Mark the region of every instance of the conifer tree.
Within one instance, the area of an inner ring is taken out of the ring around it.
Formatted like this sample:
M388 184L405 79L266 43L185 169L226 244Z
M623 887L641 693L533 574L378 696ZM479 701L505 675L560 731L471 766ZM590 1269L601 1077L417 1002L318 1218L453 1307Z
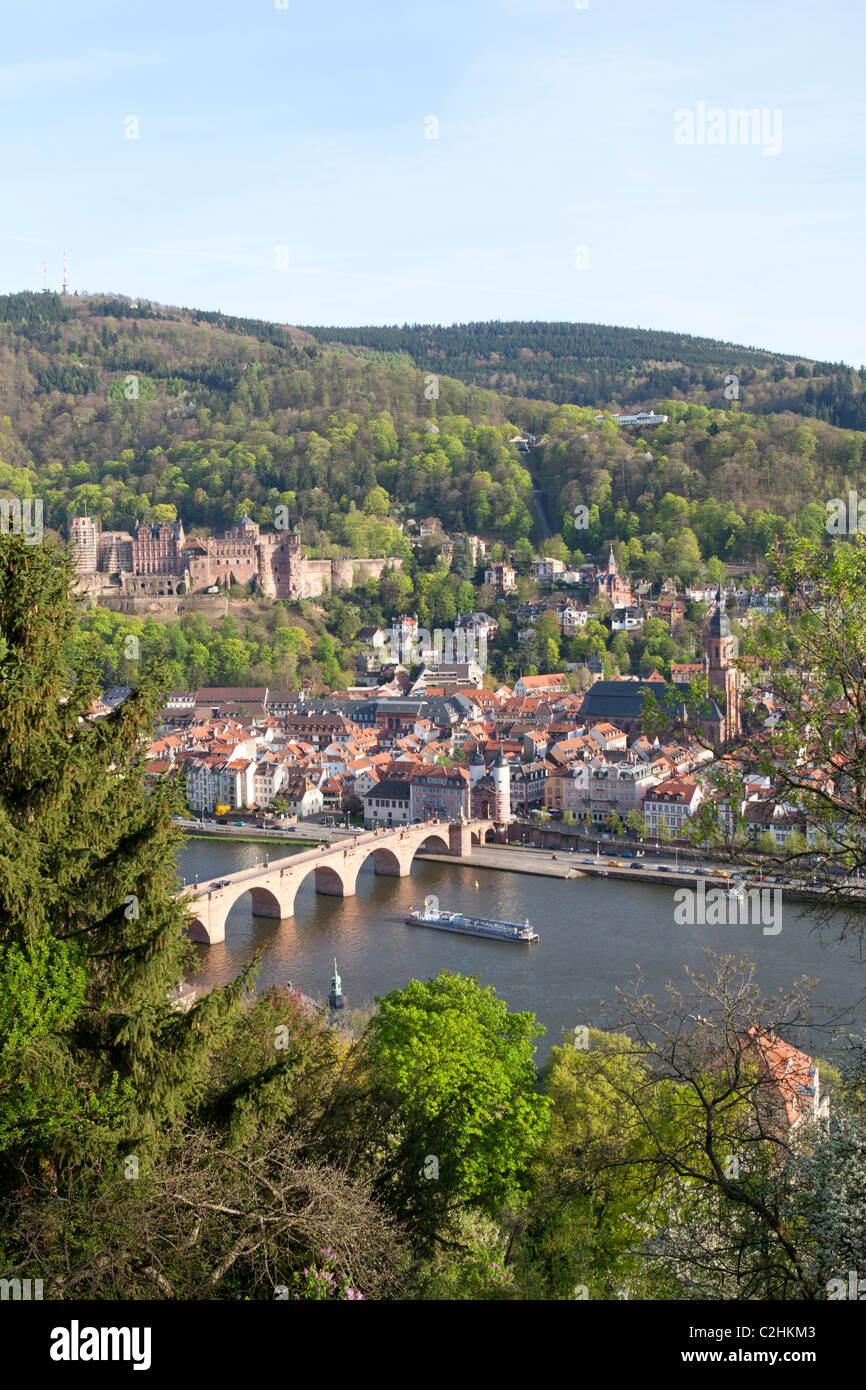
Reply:
M248 981L245 975L226 991L213 990L184 1015L170 1005L168 994L194 961L194 949L184 934L185 914L177 889L176 850L182 837L171 817L183 806L183 790L166 778L145 786L143 752L167 683L165 672L153 667L123 703L105 718L93 719L93 705L100 692L93 662L74 674L67 668L66 647L75 622L74 571L69 557L54 545L29 544L22 536L2 535L0 539L0 1019L0 1142L8 1162L40 1157L56 1167L65 1160L139 1148L181 1116L199 1092L207 1066L208 1042L234 1008Z

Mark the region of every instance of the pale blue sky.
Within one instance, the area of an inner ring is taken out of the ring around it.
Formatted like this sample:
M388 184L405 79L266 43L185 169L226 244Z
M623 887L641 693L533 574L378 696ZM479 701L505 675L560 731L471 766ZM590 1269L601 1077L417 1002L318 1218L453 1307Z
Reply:
M285 10L266 0L123 4L108 0L44 1L4 12L0 73L0 143L4 216L0 222L0 289L40 288L45 255L52 287L59 288L65 248L74 290L108 290L290 323L456 322L477 319L569 319L678 330L858 365L866 359L864 16L859 1L709 4L706 0L593 0L581 11L569 0L289 1ZM675 144L675 111L709 108L781 111L782 150L766 156L761 144ZM123 138L128 116L138 117L139 139ZM275 247L287 247L288 269L275 268ZM439 121L438 139L424 138L430 115ZM587 269L574 265L577 246L586 247Z

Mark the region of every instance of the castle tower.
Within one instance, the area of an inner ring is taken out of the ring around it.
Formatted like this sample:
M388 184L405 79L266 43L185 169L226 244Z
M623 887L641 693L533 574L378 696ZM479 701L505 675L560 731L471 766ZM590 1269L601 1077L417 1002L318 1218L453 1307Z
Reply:
M268 541L259 540L256 544L255 549L256 554L258 586L263 594L272 598L276 598L276 586L272 564L273 544Z
M83 516L70 518L68 530L75 566L79 574L88 575L97 573L98 550L96 526L92 517Z
M229 534L246 543L255 544L259 541L260 527L246 512L239 521L230 528Z
M729 741L741 730L739 671L730 664L735 655L735 640L730 631L730 621L725 611L725 600L720 581L716 597L716 604L709 623L707 645L709 682L725 697L726 718L725 723L725 742Z
M505 757L502 751L494 764L491 775L494 783L495 801L495 813L494 818L497 823L508 823L511 819L510 786L510 766Z
M280 547L281 554L277 584L279 595L294 599L305 597L303 588L301 538L299 532L288 532Z

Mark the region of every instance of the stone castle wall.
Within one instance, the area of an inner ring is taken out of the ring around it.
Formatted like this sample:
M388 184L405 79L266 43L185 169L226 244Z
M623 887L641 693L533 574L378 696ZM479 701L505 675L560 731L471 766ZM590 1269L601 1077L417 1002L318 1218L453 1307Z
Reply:
M255 523L241 524L222 537L212 537L182 550L170 527L161 527L155 541L149 528L145 540L118 544L119 533L106 534L105 555L110 554L112 571L121 571L124 597L149 594L154 597L169 596L174 592L174 583L151 586L140 581L145 577L173 581L187 579L190 594L204 594L212 585L254 584L263 595L279 599L314 599L331 589L350 588L357 579L379 578L388 565L401 569L403 559L365 558L309 559L303 555L298 533L279 531L260 533ZM91 518L74 518L70 526L70 541L83 585L98 591L103 586L96 577L97 553L95 529Z

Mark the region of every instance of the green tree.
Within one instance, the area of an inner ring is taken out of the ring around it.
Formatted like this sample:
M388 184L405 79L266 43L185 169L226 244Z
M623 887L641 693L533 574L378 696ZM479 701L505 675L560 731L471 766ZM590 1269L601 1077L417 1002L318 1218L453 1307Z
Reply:
M363 503L363 511L370 515L387 516L390 509L390 499L385 489L380 486L375 486L366 496Z
M75 622L74 575L69 560L49 545L31 547L15 536L0 536L0 953L7 988L0 1094L16 1116L11 1145L31 1162L41 1155L54 1161L147 1145L192 1103L208 1060L207 1037L227 1015L242 986L213 991L186 1016L171 1008L167 994L194 963L194 951L184 936L185 908L174 895L177 884L174 852L181 838L171 819L184 808L183 786L158 779L146 794L140 749L168 685L166 672L154 666L115 712L95 723L88 716L99 689L92 661L70 685L64 652Z
M457 611L462 614L466 614L473 611L475 602L475 590L473 585L465 580L459 587L456 594L456 603Z
M534 551L531 543L526 537L521 537L515 543L513 554L513 561L516 567L522 573L527 573L534 559Z
M640 1122L637 1107L626 1096L647 1098L647 1129L656 1118L649 1074L644 1058L628 1037L579 1026L572 1037L553 1048L542 1072L543 1089L553 1103L550 1128L535 1165L535 1183L531 1202L519 1225L512 1258L518 1277L537 1280L536 1297L573 1298L575 1285L585 1285L591 1298L615 1298L629 1288L632 1296L665 1297L664 1279L654 1272L635 1239L636 1226L645 1230L650 1193L641 1179L642 1163L652 1152L652 1141Z
M537 1094L533 1060L534 1040L544 1031L531 1013L511 1013L490 987L481 987L475 980L444 973L429 982L413 982L377 1001L380 1008L365 1032L362 1051L391 1110L386 1171L376 1188L382 1201L397 1209L419 1245L429 1247L438 1233L445 1233L459 1210L473 1204L493 1213L503 1201L525 1189L528 1164L542 1142L547 1124L548 1102Z
M636 810L630 810L625 817L625 823L626 827L641 837L645 836L647 832L646 821L640 812Z

